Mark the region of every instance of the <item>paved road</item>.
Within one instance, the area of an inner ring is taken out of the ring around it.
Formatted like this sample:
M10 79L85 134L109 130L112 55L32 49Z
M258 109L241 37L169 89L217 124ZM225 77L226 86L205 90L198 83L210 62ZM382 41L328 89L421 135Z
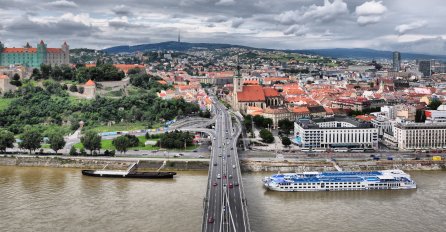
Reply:
M216 112L217 112L216 118L215 133L212 137L214 142L212 148L207 194L204 204L205 210L204 210L202 231L250 231L248 216L246 206L246 201L244 196L242 178L240 174L240 169L236 145L237 139L241 132L241 126L233 127L231 118L226 108L214 98Z

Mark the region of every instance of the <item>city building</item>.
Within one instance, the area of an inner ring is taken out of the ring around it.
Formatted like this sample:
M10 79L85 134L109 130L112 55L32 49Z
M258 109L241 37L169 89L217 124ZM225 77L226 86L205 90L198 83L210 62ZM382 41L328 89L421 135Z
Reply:
M401 70L401 56L400 52L394 51L393 54L393 60L392 67L393 71L398 72Z
M260 85L244 85L244 79L237 75L233 79L233 83L232 102L233 108L244 113L248 112L246 108L251 106L258 107L264 109L268 107L273 107L282 106L284 102L283 98L277 90L273 88L269 87L264 87Z
M430 77L432 74L431 65L431 61L427 60L423 61L419 61L418 64L418 71L422 73L423 77Z
M376 128L378 129L378 133L379 137L383 137L385 133L392 133L393 126L392 122L394 121L389 120L389 118L382 115L378 115L375 119L371 120L372 125Z
M47 48L47 44L42 41L34 48L27 43L23 48L7 48L0 41L0 66L21 65L23 66L36 68L43 64L50 65L54 65L69 64L69 47L65 41L60 48Z
M388 134L384 134L384 138L387 144L391 145L398 148L400 150L418 150L441 149L446 149L446 123L442 122L422 123L415 123L401 122L395 124L393 128L393 133Z
M335 117L313 119L305 118L297 119L294 124L296 141L300 141L300 146L307 148L371 148L376 149L378 146L378 129L373 127L373 125L369 122L364 122L348 117L339 117L335 116Z
M277 129L278 127L278 123L280 120L287 119L291 121L294 119L294 114L284 107L273 108L267 107L268 108L264 109L262 116L266 118L268 118L272 119L273 123L273 125L269 125L274 129Z
M426 110L425 113L426 118L426 122L446 122L446 105L440 105L437 110Z

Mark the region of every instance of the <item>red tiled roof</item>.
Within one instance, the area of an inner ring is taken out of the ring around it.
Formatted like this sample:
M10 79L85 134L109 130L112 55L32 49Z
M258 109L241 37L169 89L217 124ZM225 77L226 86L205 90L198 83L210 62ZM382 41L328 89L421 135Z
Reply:
M290 109L293 113L302 114L309 114L310 112L307 107L294 107Z
M6 75L0 75L0 79L7 79L10 78Z
M37 49L35 48L4 48L2 52L3 53L27 53L25 52L32 53L36 53L37 51Z
M96 85L95 82L90 79L91 80L88 80L85 84L85 86L95 86Z
M62 49L58 48L47 48L47 52L50 53L62 53L63 52Z
M243 91L237 93L237 97L239 102L256 102L265 101L265 95L263 89L263 87L258 85L252 85L250 86L245 86L243 87Z
M265 98L266 97L276 97L280 96L279 92L276 89L272 88L263 88Z
M369 122L370 121L371 121L376 118L375 116L371 115L359 115L354 118Z

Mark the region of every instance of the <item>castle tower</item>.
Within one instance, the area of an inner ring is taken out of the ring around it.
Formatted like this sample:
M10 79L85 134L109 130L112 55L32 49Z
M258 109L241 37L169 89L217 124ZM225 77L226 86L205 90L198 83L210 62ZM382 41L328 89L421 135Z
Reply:
M61 49L64 54L63 55L63 62L64 64L68 64L70 63L69 58L69 46L66 42L66 41L62 44Z
M84 85L84 93L83 93L86 97L90 99L95 97L96 91L96 83L90 79Z
M37 46L37 63L40 64L47 64L46 60L47 56L47 45L41 40L39 44Z

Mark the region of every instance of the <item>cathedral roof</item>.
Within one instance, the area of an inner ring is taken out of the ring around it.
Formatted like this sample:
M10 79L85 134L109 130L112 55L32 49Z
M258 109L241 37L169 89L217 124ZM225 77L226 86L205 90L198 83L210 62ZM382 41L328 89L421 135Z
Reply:
M243 86L243 91L241 92L237 92L237 98L239 102L258 102L265 101L265 95L263 89L263 87L258 85L249 85L247 86Z

